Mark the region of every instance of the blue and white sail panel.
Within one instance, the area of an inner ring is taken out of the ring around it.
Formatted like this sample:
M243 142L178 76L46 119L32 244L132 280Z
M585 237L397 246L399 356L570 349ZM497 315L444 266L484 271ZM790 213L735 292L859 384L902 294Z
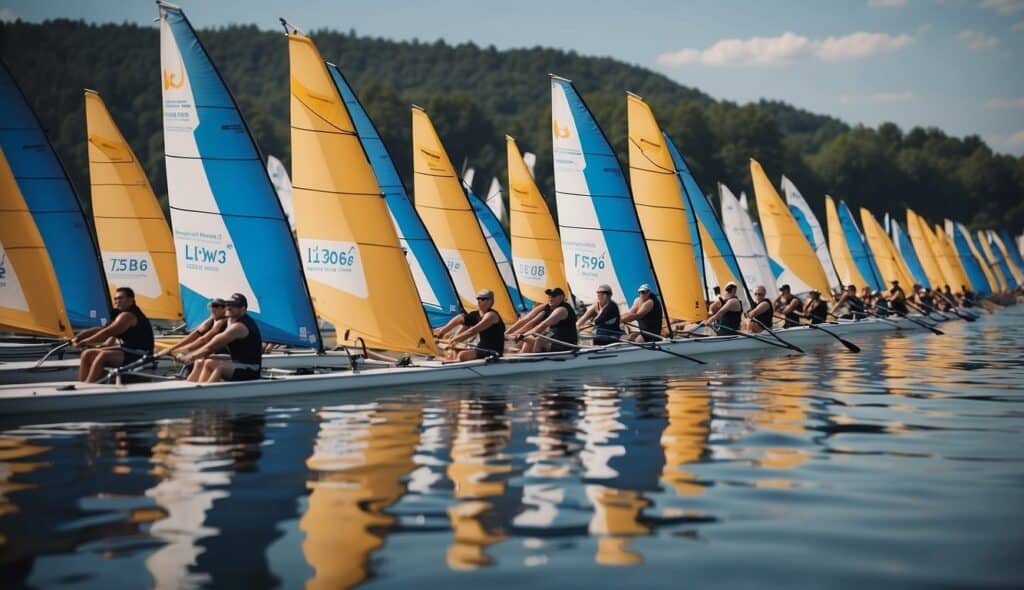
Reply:
M830 286L834 290L841 290L843 286L836 272L824 233L818 220L809 205L795 185L787 177L782 176L782 187L788 207L805 237L814 250L824 270Z
M1024 273L1024 235L1019 236L1015 241L1006 229L1001 229L997 233L1005 247L1006 254L1010 257L1010 262L1015 266L1018 271Z
M247 297L249 313L259 325L264 341L303 347L321 348L318 328L290 228L260 155L234 101L181 9L160 3L161 51L165 152L170 207L186 323L194 328L208 316L207 301L239 291Z
M38 120L5 64L0 61L0 145L43 241L53 266L69 321L74 329L101 326L108 321L110 309L106 284L96 246L77 197L63 167Z
M444 326L452 317L463 312L462 305L447 268L408 196L394 163L375 126L352 88L336 66L328 63L328 69L345 103L379 185L385 197L386 203L415 282L422 303L432 327Z
M995 265L998 267L1006 280L1007 288L1014 289L1020 286L1015 273L1005 255L999 243L1001 241L995 232L991 230L987 230L978 238L986 240L990 252L992 253Z
M745 207L743 207L727 186L718 183L723 227L743 274L744 281L751 290L760 285L765 287L767 296L773 299L778 295L777 283L776 279L781 270L774 271L766 250L763 240L755 228Z
M839 201L837 209L841 227L855 265L862 277L871 284L867 285L873 290L883 291L885 287L882 283L881 274L866 243L864 237L856 223L852 214L845 202Z
M552 76L552 128L554 173L558 219L566 273L571 288L575 295L586 303L592 302L598 285L606 284L612 287L616 303L629 305L640 284L649 284L654 290L658 289L650 259L631 196L619 162L602 131L570 81Z
M468 198L503 281L517 312L529 311L536 303L524 297L520 291L512 263L511 246L510 240L501 223L487 203L473 192L467 184L466 187Z
M890 230L894 245L906 264L912 275L916 283L925 286L930 286L925 272L923 266L918 258L908 234L902 228L896 219L890 217Z
M977 259L973 252L981 252L981 244L974 241L973 236L960 222L954 222L952 226L953 239L955 247L970 281L972 289L980 295L988 295L992 293L993 289L988 280L984 271L981 266L982 262Z

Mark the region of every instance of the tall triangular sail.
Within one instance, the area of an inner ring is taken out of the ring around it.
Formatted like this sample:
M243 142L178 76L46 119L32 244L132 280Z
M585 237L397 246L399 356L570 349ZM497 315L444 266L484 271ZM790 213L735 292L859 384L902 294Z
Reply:
M663 291L663 299L670 318L674 320L700 321L706 318L706 297L697 267L694 251L694 237L690 231L687 218L688 200L665 138L648 105L636 95L628 94L627 99L630 180L633 198L654 267Z
M971 287L971 283L964 267L958 255L951 239L942 226L936 225L930 230L938 255L938 260L944 275L954 291L958 291L962 287Z
M504 195L501 184L498 178L493 177L484 200L491 211L503 227L508 227L509 223L509 214L506 208Z
M536 303L524 299L513 267L511 245L510 240L502 223L487 203L473 192L468 182L464 181L467 197L477 219L486 241L514 305L519 313L527 311Z
M783 175L781 185L789 208L805 237L814 249L832 289L836 291L841 290L844 286L837 275L824 233L818 220L809 205L793 182Z
M234 100L183 12L173 5L160 3L161 51L165 153L172 224L186 322L192 329L208 317L207 301L239 291L248 298L248 314L258 323L264 342L321 348L319 332L291 231L260 154Z
M68 337L72 336L71 325L67 317L57 279L44 242L6 158L4 150L0 147L0 331L8 331Z
M830 196L825 195L826 223L830 252L839 280L846 285L854 285L858 290L866 286L872 289L877 288L869 269L864 268L855 260L853 250L840 220L839 213L834 201ZM859 243L859 239L854 242Z
M68 319L76 329L105 325L109 317L110 305L100 259L80 203L61 163L33 111L4 63L0 61L0 144L16 184L46 248L62 294Z
M767 250L778 285L789 284L794 293L803 293L815 289L827 294L830 290L829 282L815 251L806 239L789 209L783 202L759 163L751 158L750 166L757 206Z
M927 225L913 210L907 209L906 219L907 231L915 253L927 278L927 284L934 289L940 289L944 286L951 283L946 277L938 260L937 244L935 244Z
M839 227L853 262L856 267L863 282L857 283L858 287L866 284L873 290L881 291L885 289L881 273L878 268L873 255L852 213L846 203L840 200L837 207ZM830 228L830 238L832 233Z
M612 287L614 301L627 306L641 284L649 284L654 290L658 289L651 261L630 192L615 153L571 81L552 75L552 133L555 186L559 228L567 277L576 297L586 303L593 302L598 285L606 284Z
M718 183L723 229L729 240L743 274L745 282L751 291L758 286L764 286L768 297L774 299L778 294L778 290L765 247L747 212L727 186Z
M966 228L958 222L953 222L951 228L952 240L958 256L974 291L982 295L992 294L992 284L994 279L990 276L990 272L981 259L980 253L976 249L970 234Z
M1008 270L1004 274L1004 270L997 257L994 249L989 239L987 232L983 230L977 230L972 236L977 249L983 256L990 272L996 284L992 286L1000 292L1008 288L1009 282L1007 278Z
M276 157L272 155L267 155L267 171L284 212L290 225L294 232L294 213L292 189L292 184L285 165Z
M183 317L173 240L170 229L143 168L117 126L99 94L92 91L85 91L85 101L92 211L101 253L111 294L120 286L134 289L137 303L149 318L179 320Z
M902 227L894 217L890 219L890 233L894 246L909 270L915 282L923 286L931 286L931 282L918 256L907 232Z
M293 199L299 248L314 304L320 316L334 324L351 341L361 337L370 348L437 354L430 327L383 196L342 97L311 38L294 31L288 35L290 71Z
M462 305L447 267L444 262L409 198L388 150L371 120L351 87L338 68L332 64L327 66L337 87L345 101L346 106L374 172L378 184L383 193L399 239L415 281L422 305L432 326L437 327L445 325L451 318L463 311Z
M519 284L525 297L534 301L545 301L545 290L558 287L569 293L569 287L565 272L560 239L550 212L513 137L506 137L509 195L510 225L512 258Z
M485 288L495 293L494 308L506 323L511 323L518 315L462 186L446 151L427 113L419 107L414 107L412 111L414 190L416 209L450 271L464 308L476 309L475 293Z
M860 214L866 240L875 261L878 267L883 284L887 287L892 280L898 280L902 288L908 292L915 282L913 277L883 228L872 214L866 208L860 208Z
M1022 259L1020 253L1015 250L1013 241L1005 230L995 231L989 230L989 236L997 255L1001 254L1008 269L1014 278L1017 286L1024 285L1024 259Z

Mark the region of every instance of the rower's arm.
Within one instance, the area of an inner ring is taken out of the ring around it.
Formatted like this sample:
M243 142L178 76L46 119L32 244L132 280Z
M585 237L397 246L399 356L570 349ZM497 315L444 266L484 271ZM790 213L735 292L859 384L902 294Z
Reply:
M158 357L172 355L178 351L186 348L192 343L197 341L201 336L205 336L211 333L213 325L209 317L195 330L188 334L176 344L163 350L154 356ZM203 332L204 326L208 329Z
M590 319L595 317L598 315L597 306L597 302L587 309L587 311L578 319L577 324L577 329L581 329L586 323Z
M629 311L622 315L621 321L624 323L634 321L642 318L653 309L653 300L649 300L641 303L638 300Z
M505 331L508 333L513 334L520 330L528 329L536 320L543 311L543 306L538 305L522 316Z
M552 311L552 313L542 322L541 322L524 335L536 334L546 329L567 317L567 311L562 307L558 307Z
M499 320L497 312L490 310L473 326L463 329L455 336L450 341L454 343L468 339L495 324Z
M189 360L210 355L214 352L221 349L234 341L247 337L249 333L245 325L239 322L229 326L223 331L211 339L208 343L189 354L185 356Z
M464 324L465 319L464 314L458 314L451 319L447 324L434 330L434 335L437 337L442 337L458 326Z
M78 337L77 342L78 346L92 344L111 338L115 338L130 328L135 325L136 319L135 315L131 313L121 313L111 323L85 338Z

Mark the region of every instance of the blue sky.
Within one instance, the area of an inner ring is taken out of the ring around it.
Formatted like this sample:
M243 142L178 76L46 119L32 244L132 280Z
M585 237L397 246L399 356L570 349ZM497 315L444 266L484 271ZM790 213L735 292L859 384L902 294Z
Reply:
M368 2L312 0L249 0L244 2L184 0L180 2L197 28L243 22L274 29L281 15L305 29L327 27L394 39L446 40L451 43L470 41L500 48L546 46L574 50L581 54L609 56L659 71L682 83L697 87L716 98L745 102L761 98L778 99L815 112L833 115L847 122L873 125L892 120L905 129L915 125L937 126L954 135L979 134L998 151L1024 155L1024 0L800 0L768 2L745 0L695 1L524 0L496 2L461 0L376 0ZM20 18L31 21L65 17L100 22L132 22L150 24L157 11L152 0L0 0L0 19ZM576 81L586 93L586 80Z

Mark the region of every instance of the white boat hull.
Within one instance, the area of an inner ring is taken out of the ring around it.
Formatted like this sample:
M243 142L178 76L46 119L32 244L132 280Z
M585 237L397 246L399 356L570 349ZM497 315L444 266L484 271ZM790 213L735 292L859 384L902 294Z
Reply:
M384 368L306 375L286 375L256 381L207 384L191 384L176 380L151 383L118 385L75 384L75 390L63 391L58 387L67 386L66 382L0 386L0 414L16 414L119 407L138 405L185 403L209 400L235 400L275 396L331 393L418 384L461 381L554 371L585 369L603 369L610 366L661 361L688 362L660 351L626 344L617 344L571 352L511 356L495 361L482 360L458 363L427 362L404 368ZM697 338L660 343L664 350L696 357L709 357L745 351L786 350L756 339L734 335L721 337ZM863 320L865 321L825 325L830 331L844 336L873 332L921 328L908 320L898 320L899 327L890 322ZM784 330L779 334L787 341L797 346L807 346L834 340L827 333L807 327Z

